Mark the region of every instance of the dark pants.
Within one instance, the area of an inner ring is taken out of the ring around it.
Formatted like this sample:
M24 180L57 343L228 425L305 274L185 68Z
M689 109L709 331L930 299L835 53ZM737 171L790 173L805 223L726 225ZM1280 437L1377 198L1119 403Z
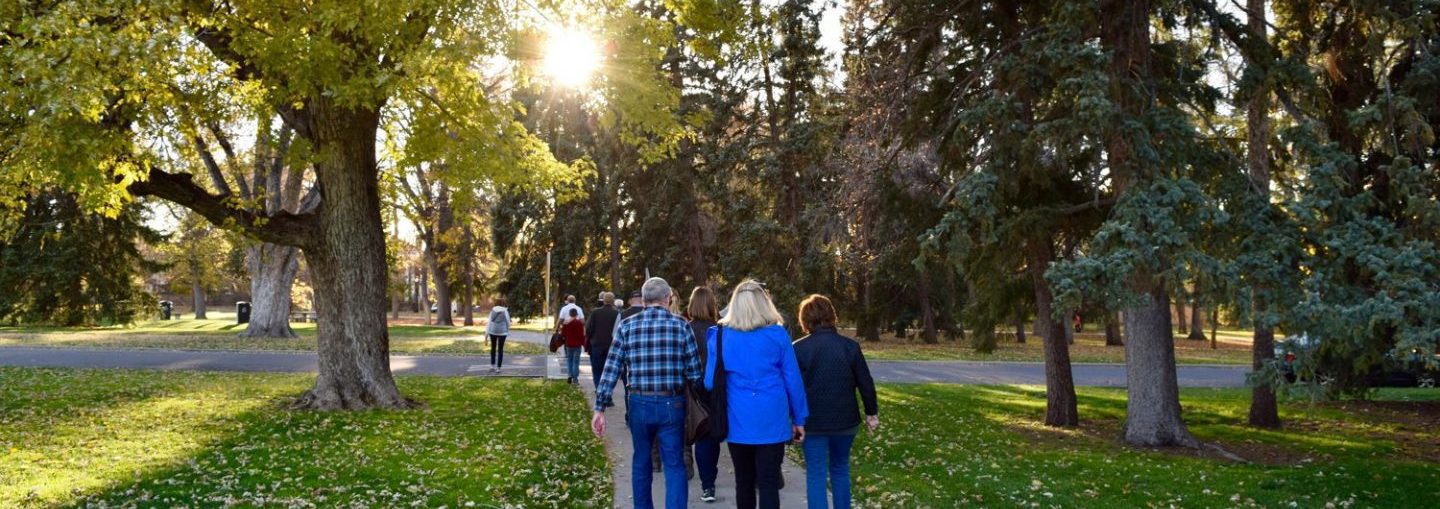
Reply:
M490 361L492 366L499 367L503 366L504 347L507 335L489 335L490 339Z
M664 474L666 494L665 507L669 509L681 509L686 507L688 498L688 485L683 464L685 406L683 396L644 396L636 394L627 394L627 420L633 443L632 466L632 485L634 508L639 509L650 509L654 507L651 495L651 484L653 476L650 451L652 443L659 443Z
M771 444L755 445L729 443L728 447L734 464L736 479L736 500L738 509L753 509L757 507L757 492L758 494L758 508L763 509L778 509L781 477L781 464L783 460L785 442Z
M698 440L694 445L694 458L700 479L701 489L714 489L718 473L718 463L720 451L720 440Z
M596 347L592 346L590 353L590 361L592 368L592 380L597 388L602 375L608 355L608 346L603 348Z

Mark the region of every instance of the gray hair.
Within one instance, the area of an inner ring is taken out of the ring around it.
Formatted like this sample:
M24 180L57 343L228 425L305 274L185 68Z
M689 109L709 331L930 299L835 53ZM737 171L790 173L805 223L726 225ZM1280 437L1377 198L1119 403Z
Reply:
M644 282L641 291L643 302L648 304L653 303L660 303L673 294L672 289L664 279L657 277L652 277Z

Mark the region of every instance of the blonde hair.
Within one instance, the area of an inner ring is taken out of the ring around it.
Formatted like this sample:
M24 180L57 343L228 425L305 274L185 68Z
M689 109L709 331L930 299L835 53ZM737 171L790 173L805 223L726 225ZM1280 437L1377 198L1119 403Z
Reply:
M753 280L746 280L735 287L730 300L728 312L718 323L739 331L749 331L772 325L783 324L783 319L778 310L774 305L768 293L761 284Z

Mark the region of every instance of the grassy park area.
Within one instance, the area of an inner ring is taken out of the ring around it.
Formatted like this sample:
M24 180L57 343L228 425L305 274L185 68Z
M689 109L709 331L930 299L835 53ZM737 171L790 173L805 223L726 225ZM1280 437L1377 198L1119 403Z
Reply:
M1012 335L1002 334L995 351L987 354L978 352L965 340L952 341L942 338L937 344L926 344L917 339L899 339L890 334L884 334L879 341L862 342L862 348L869 360L942 360L967 361L1043 362L1043 344L1040 337L1031 335L1024 344L1016 343ZM1241 330L1220 330L1216 348L1212 349L1209 341L1191 341L1178 335L1174 341L1177 362L1183 364L1251 364L1251 347L1250 332ZM1105 346L1103 334L1090 332L1076 334L1075 344L1070 345L1071 361L1077 363L1125 363L1125 352L1122 346Z
M1440 495L1440 391L1416 389L1381 390L1374 401L1318 404L1281 404L1286 427L1276 432L1244 426L1249 391L1234 389L1182 389L1181 400L1190 430L1201 440L1218 445L1246 460L1240 463L1213 451L1136 449L1119 441L1125 410L1124 390L1079 388L1081 427L1069 431L1041 426L1046 398L1041 387L924 385L888 385L881 388L882 431L876 435L863 433L856 446L852 469L858 507L940 508L964 505L1010 507L1425 507Z
M0 368L0 507L96 506L151 503L157 506L242 506L607 507L611 504L610 476L598 442L588 434L585 401L569 386L535 381L400 376L401 390L426 402L427 409L405 412L314 413L287 410L283 404L310 384L307 375ZM1242 425L1249 394L1242 390L1184 390L1185 417L1195 435L1245 459L1239 462L1208 450L1147 450L1124 446L1118 439L1125 406L1123 390L1080 388L1081 428L1059 431L1039 425L1045 398L1037 386L882 385L882 431L861 434L853 463L858 507L936 508L963 505L1006 507L1364 507L1420 507L1440 493L1440 445L1433 438L1440 421L1440 390L1382 390L1373 401L1282 405L1285 430L1257 431Z
M579 393L563 385L531 381L465 378L399 377L401 390L427 403L424 410L327 413L286 410L285 403L310 385L314 375L298 375L0 368L0 507L110 506L169 507L392 507L610 507L610 476L600 445L587 431L588 413Z
M253 338L239 337L245 326L236 324L232 314L211 313L216 317L210 319L150 320L126 327L69 328L41 327L0 327L0 346L29 346L97 348L138 348L263 351L316 351L315 323L291 323L299 337L292 339ZM416 325L392 325L389 330L391 352L399 354L438 354L479 355L488 353L489 346L483 326L451 327ZM543 346L515 341L507 341L506 354L544 354Z

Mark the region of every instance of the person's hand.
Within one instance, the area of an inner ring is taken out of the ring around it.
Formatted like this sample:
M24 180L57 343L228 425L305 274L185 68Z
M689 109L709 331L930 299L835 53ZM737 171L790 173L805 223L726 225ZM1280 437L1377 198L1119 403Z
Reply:
M880 424L878 416L874 415L870 415L865 417L865 423L867 427L870 432L876 432Z
M794 442L799 443L803 443L805 438L805 430L804 426L797 425L792 427L793 434L793 438Z
M597 437L603 438L606 423L605 420L604 413L600 411L595 411L592 420L592 430Z

